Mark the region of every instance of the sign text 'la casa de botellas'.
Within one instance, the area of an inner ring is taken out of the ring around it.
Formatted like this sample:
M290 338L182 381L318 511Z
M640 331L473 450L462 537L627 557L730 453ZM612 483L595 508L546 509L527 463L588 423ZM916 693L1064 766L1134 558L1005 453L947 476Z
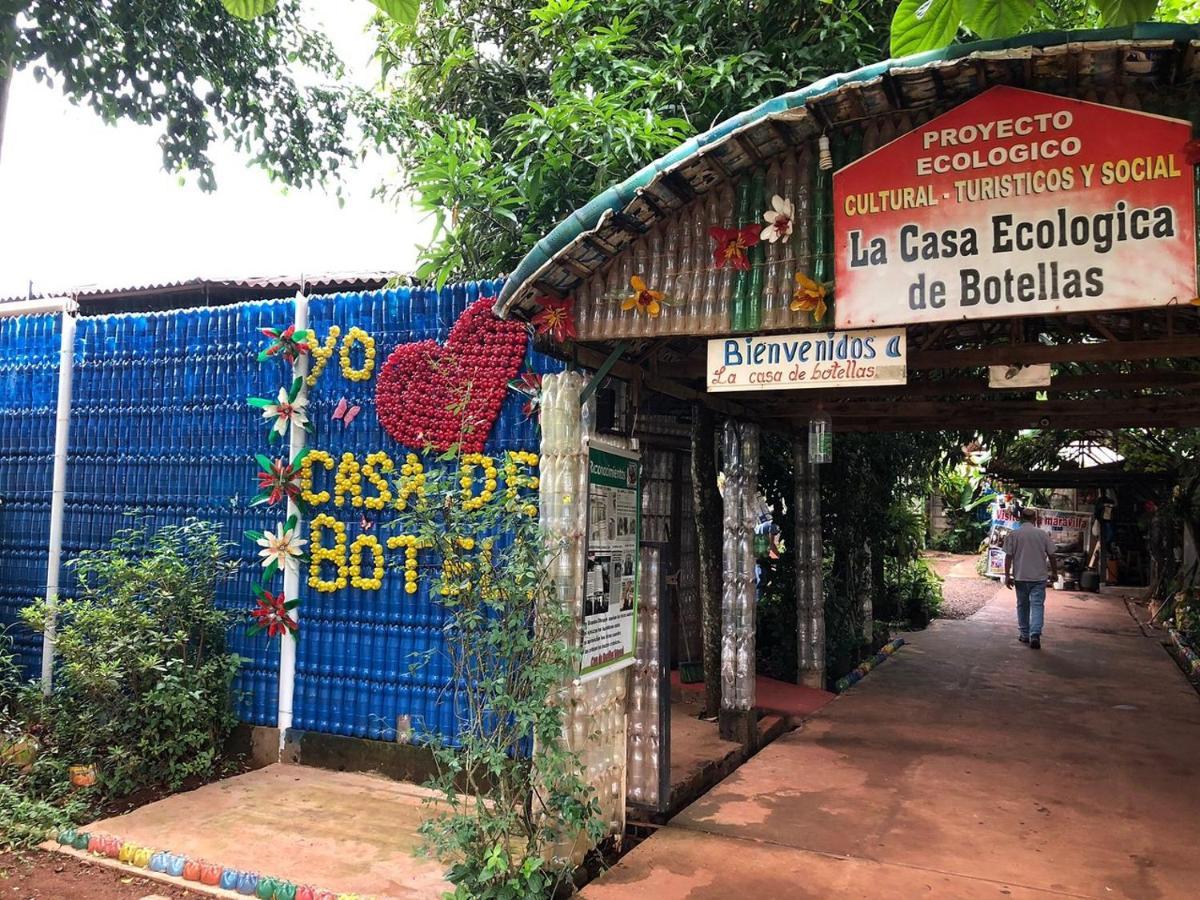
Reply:
M1192 131L1188 122L1010 87L995 87L836 172L834 177L836 323L839 328L1155 306L1187 301L1196 295L1195 171L1183 156Z

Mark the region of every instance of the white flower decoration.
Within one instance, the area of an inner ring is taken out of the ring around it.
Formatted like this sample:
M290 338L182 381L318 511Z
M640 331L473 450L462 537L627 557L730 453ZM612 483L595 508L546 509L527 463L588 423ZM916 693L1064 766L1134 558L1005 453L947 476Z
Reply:
M794 209L792 201L784 198L779 195L774 195L771 199L772 209L764 213L763 217L767 225L761 232L760 239L764 241L775 242L788 239L792 233L793 227Z
M298 537L295 531L287 528L281 522L275 532L267 531L257 540L257 544L264 549L259 551L264 568L274 562L282 569L286 567L297 571L299 558L302 554L302 548L306 541Z
M305 427L308 422L305 410L307 405L307 397L301 393L294 401L290 400L287 388L280 388L277 402L263 407L263 419L275 419L273 430L277 432L282 436L286 434L289 424L293 424L299 427Z

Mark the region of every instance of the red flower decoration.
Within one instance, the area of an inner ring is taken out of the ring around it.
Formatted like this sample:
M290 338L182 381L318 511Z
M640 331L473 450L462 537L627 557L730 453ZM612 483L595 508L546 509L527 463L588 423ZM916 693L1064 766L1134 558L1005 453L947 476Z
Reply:
M296 502L298 506L304 506L300 499L301 492L298 480L301 464L309 451L306 449L299 452L289 464L283 459L271 459L262 454L255 455L261 471L257 473L259 492L252 500L250 505L266 504L272 506L282 501L289 500Z
M1192 139L1185 143L1183 150L1183 154L1187 162L1192 165L1200 165L1200 139Z
M298 622L289 614L298 604L299 600L285 601L283 593L274 594L259 586L255 586L256 606L250 613L254 623L249 633L257 634L265 630L270 638L288 633L295 637L298 633Z
M535 300L542 310L533 317L532 322L538 335L550 335L554 341L560 344L577 337L576 327L573 315L573 303L572 299L555 300L548 297L542 297Z
M749 270L751 266L747 252L749 248L758 244L760 240L760 229L755 225L748 225L740 228L730 229L714 226L708 231L716 244L713 253L714 264L716 268L730 267L740 270Z

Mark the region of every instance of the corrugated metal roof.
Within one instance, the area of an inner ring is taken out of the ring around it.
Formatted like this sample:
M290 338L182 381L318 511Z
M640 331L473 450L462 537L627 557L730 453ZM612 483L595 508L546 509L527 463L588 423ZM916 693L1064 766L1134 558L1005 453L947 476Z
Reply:
M956 104L1000 83L1057 92L1104 89L1114 84L1151 87L1195 83L1200 75L1200 26L1159 23L1146 23L1114 29L1030 34L1007 40L969 43L863 67L851 73L836 74L757 106L688 141L597 197L562 221L521 260L505 285L494 309L502 318L516 307L530 312L537 294L566 295L630 246L655 223L676 214L696 198L831 128L890 113Z
M0 298L0 303L57 296L71 296L86 305L89 301L109 300L148 295L165 295L175 293L200 291L206 288L227 290L233 289L273 291L302 289L309 294L327 293L338 291L361 291L378 289L401 274L396 272L377 271L373 272L342 272L296 275L277 275L227 279L198 278L118 287L94 285L83 285L61 290L38 292L28 296L13 296Z

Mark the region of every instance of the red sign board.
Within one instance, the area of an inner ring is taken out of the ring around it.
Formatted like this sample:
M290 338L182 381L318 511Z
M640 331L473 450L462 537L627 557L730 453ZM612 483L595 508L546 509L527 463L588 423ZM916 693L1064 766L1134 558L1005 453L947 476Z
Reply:
M1188 122L1010 87L995 87L841 169L834 174L836 326L842 329L963 319L1096 311L1186 303L1196 295L1195 168L1184 159L1184 146L1192 137Z

